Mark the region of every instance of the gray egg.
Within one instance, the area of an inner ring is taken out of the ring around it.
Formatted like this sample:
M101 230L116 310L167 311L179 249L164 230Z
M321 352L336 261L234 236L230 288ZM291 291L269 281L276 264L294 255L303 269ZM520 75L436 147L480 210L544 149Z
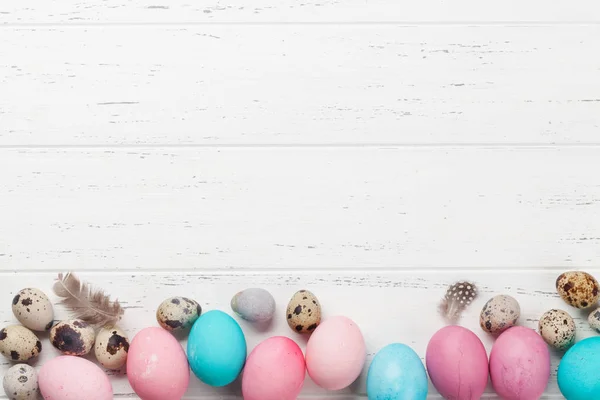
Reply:
M60 322L51 328L49 339L53 346L64 354L80 356L87 354L91 351L95 341L95 331L93 327L81 320L75 319Z
M19 322L24 326L34 331L48 331L52 326L54 317L52 304L49 299L41 290L34 288L25 288L18 292L13 299L12 304L12 309L13 313Z
M565 311L557 309L552 309L543 314L539 321L539 330L540 334L546 343L552 347L559 350L566 350L574 344L575 340L575 324L573 318Z
M516 325L520 316L520 307L518 301L511 296L505 295L497 295L486 302L481 311L480 316L480 325L483 330L494 335L498 335L507 329Z
M37 374L34 368L26 364L17 364L8 369L3 379L3 388L8 398L12 400L37 400L39 391Z
M591 328L600 333L600 308L597 308L589 314L588 318L588 322Z
M103 327L96 336L94 351L96 358L102 366L108 369L116 370L122 367L126 363L129 347L129 341L125 332L118 327L114 326L115 327Z
M272 319L275 312L276 303L272 295L266 290L258 288L250 288L237 293L231 300L231 307L234 312L242 318L251 322L266 322Z
M201 306L194 300L184 297L172 297L163 301L159 306L156 313L156 318L161 327L169 331L182 331L190 328L199 317L202 312Z
M27 361L38 356L42 349L42 344L38 337L29 329L20 325L11 325L0 330L0 353L8 359L12 361L18 361L22 362Z

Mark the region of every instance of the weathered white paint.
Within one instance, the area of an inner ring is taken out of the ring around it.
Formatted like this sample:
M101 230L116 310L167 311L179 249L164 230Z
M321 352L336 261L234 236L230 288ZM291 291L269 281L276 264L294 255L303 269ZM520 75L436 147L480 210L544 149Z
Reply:
M540 315L553 306L569 310L576 319L579 339L592 334L582 313L568 307L555 295L554 280L563 270L583 268L600 278L600 5L596 0L562 1L398 0L273 0L192 2L177 0L109 0L7 1L0 3L0 305L0 325L15 322L8 303L20 288L33 285L49 292L55 272L73 269L121 299L128 309L122 325L131 336L143 327L155 325L154 310L162 299L175 294L188 294L208 309L229 310L229 299L238 289L260 286L273 292L280 311L271 329L260 331L241 321L250 349L268 336L284 334L306 343L289 330L281 314L293 291L305 287L317 292L327 315L344 314L356 320L367 338L369 361L382 346L397 341L409 344L423 357L428 339L442 324L435 310L447 284L459 279L474 279L483 293L461 322L478 333L490 350L492 342L478 326L478 313L486 299L501 292L516 295L523 309L522 324L534 328ZM327 394L308 380L303 399L365 399L365 375L348 391ZM239 399L239 382L226 389L206 388L194 377L186 399ZM118 398L135 398L123 374L110 374ZM555 376L558 354L553 355L553 376L544 399L560 399ZM56 354L43 334L44 350L37 366ZM57 318L65 318L67 312L57 305ZM0 375L9 367L1 360Z
M105 23L183 23L277 22L311 23L320 22L430 22L434 23L445 22L550 22L567 23L600 21L600 8L596 0L579 0L575 2L564 0L530 0L525 2L517 0L507 0L500 2L484 2L477 0L423 0L418 2L407 0L301 0L255 0L251 2L240 0L194 2L182 0L105 0L101 1L87 0L67 0L55 1L33 0L26 1L14 0L4 0L0 6L0 24L37 24L52 23L56 24Z
M593 335L586 321L587 313L574 310L564 304L555 292L554 283L559 271L538 270L518 271L508 274L499 269L488 271L422 270L377 272L321 272L315 269L284 272L223 273L207 273L199 271L181 273L174 270L156 273L149 272L119 273L111 271L80 274L81 278L108 289L113 298L118 297L127 309L121 325L131 337L142 327L156 326L155 309L163 299L173 295L185 295L197 299L205 310L220 309L231 313L229 302L235 292L248 287L264 287L270 290L277 302L276 318L268 329L260 329L240 320L250 349L263 340L274 335L284 335L295 339L304 350L306 340L289 329L284 316L287 303L294 292L302 288L310 288L319 298L323 306L324 317L335 315L348 315L361 327L368 347L368 360L361 378L351 388L337 393L337 398L352 399L349 394L364 395L366 372L370 360L380 348L392 342L403 342L414 348L423 358L428 340L444 324L437 312L437 305L449 283L462 279L471 279L480 285L481 295L467 311L460 323L478 334L490 351L493 340L479 328L479 312L487 299L495 294L510 293L520 301L522 308L521 324L536 329L538 319L547 309L559 307L571 311L577 325L579 339ZM4 289L0 301L8 306L0 308L0 323L4 325L15 322L9 307L12 297L22 287L32 286L40 288L50 294L55 273L45 272L0 273ZM194 399L213 394L239 394L239 381L223 389L209 388L193 377L185 399ZM115 393L127 398L132 392L124 375L111 373ZM547 399L558 398L555 371L559 359L558 354L553 354L552 380L549 385ZM36 366L57 354L45 335L41 335L43 339L42 355ZM331 398L307 378L304 394L324 399ZM66 318L68 314L62 306L56 305L57 318ZM8 368L9 364L4 359L0 363L0 372ZM599 277L600 268L587 270ZM185 349L185 338L181 338L181 342Z
M120 145L311 144L495 144L600 143L600 25L567 26L444 26L350 25L317 26L252 25L246 26L159 27L155 26L107 26L0 29L0 146Z
M443 268L507 268L598 267L600 258L600 160L598 147L441 147L359 148L199 148L4 149L0 158L0 268L6 270L72 268L98 270L212 270L216 269L281 270L323 269L356 270L410 268L436 269Z

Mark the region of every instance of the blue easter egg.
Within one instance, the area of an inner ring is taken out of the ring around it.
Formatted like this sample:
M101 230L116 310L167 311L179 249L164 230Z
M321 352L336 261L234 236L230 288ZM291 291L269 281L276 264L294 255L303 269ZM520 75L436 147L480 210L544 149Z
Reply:
M558 371L558 383L561 393L569 400L583 400L600 399L600 381L599 377L600 365L600 337L590 337L579 342L572 346L564 355L559 364Z
M393 343L381 349L375 356L369 368L367 378L367 394L369 400L426 400L428 392L428 377L424 366L421 360L414 350L403 344L397 343Z
M209 385L217 387L228 385L236 379L244 366L247 354L247 347L244 334L238 323L229 315L221 311L211 310L201 315L193 325L188 338L187 355L190 366L194 374L203 382Z

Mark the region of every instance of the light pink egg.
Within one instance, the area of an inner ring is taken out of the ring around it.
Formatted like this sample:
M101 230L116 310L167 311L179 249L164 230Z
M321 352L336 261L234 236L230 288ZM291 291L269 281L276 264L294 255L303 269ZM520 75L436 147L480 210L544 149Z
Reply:
M85 359L75 356L59 356L46 362L41 368L38 375L38 384L44 400L79 400L83 399L94 400L113 400L113 394L112 387L107 374L95 364Z
M444 398L455 400L478 400L482 395L488 382L488 359L484 345L474 332L460 326L447 326L436 332L430 340L426 352L426 366L433 385Z
M541 336L531 329L519 326L515 326L505 331L497 338L492 348L489 367L493 386L498 395L507 400L532 400L539 399L546 389L550 376L551 363L549 349Z
M246 360L242 381L242 391L244 400L295 400L301 392L306 372L304 356L298 345L287 337L278 336L267 339L254 348Z
M345 388L355 381L360 374L364 365L366 357L366 349L363 336L357 325L351 319L341 316L327 318L313 332L307 344L306 353L306 364L309 375L316 384L328 390L337 390Z
M127 376L134 391L144 400L180 400L186 391L189 383L190 372L186 355L178 341L167 331L158 327L150 327L142 330L135 335L130 346L127 359Z

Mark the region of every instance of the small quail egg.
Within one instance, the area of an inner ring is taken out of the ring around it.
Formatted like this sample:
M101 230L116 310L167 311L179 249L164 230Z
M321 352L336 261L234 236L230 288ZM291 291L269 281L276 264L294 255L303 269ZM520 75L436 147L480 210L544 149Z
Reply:
M37 400L39 391L37 374L34 368L26 364L17 364L8 369L3 379L3 388L8 398L12 400Z
M276 305L273 296L266 290L258 288L250 288L237 293L231 300L231 309L242 318L251 322L266 322L272 319Z
M296 332L304 334L308 334L315 330L321 321L321 307L319 302L314 294L307 290L300 290L293 295L288 304L286 311L286 316L289 327Z
M18 292L13 299L12 304L12 311L19 322L24 326L34 331L47 331L52 327L54 315L52 305L49 299L41 290L34 288L25 288Z
M60 322L51 328L50 333L50 340L53 346L63 353L63 354L81 356L89 353L94 345L95 337L95 333L94 328L82 320L75 319L77 320L69 320Z
M598 332L600 332L600 308L597 308L589 314L588 318L588 322L591 328Z
M516 299L511 296L505 295L497 295L486 302L480 314L480 325L483 330L494 335L498 335L507 329L515 325L520 317L520 306Z
M111 327L104 327L97 334L95 342L94 351L96 358L102 366L108 369L116 370L122 367L126 363L129 347L129 342L127 336L123 330L116 326Z
M568 304L576 308L585 309L595 306L600 296L600 286L597 280L591 275L585 272L579 271L571 271L560 274L556 281L556 289L563 300Z
M11 325L0 330L0 353L8 359L12 361L27 361L38 356L42 349L41 341L38 338L32 331L20 325Z
M552 309L543 314L539 321L539 330L540 334L546 343L552 347L559 350L566 350L574 344L575 340L575 324L573 318L565 311L556 309Z
M184 297L173 297L165 300L160 304L157 310L156 315L157 320L161 327L169 331L181 331L190 328L202 313L201 306L194 300Z

